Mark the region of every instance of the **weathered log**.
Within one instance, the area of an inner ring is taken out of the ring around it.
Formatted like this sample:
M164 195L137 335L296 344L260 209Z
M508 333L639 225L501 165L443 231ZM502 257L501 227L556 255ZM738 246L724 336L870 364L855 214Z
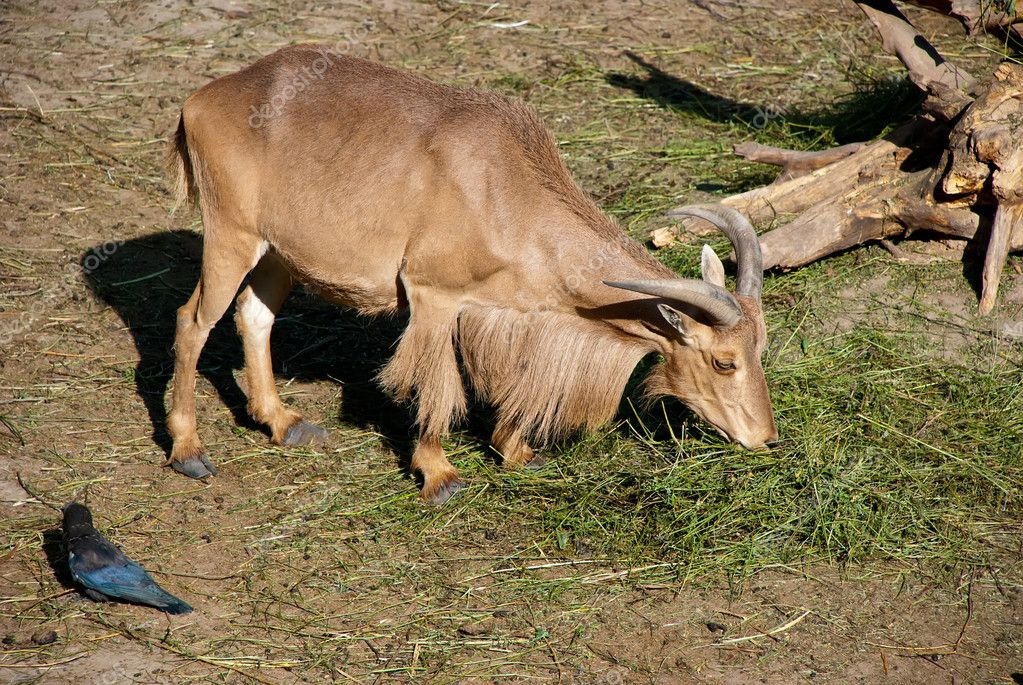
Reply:
M815 205L791 222L760 237L765 268L793 269L828 255L848 249L864 242L901 234L902 230L897 224L885 221L885 217L876 210L895 190L882 185L875 185L859 197L861 201L854 206L847 206L843 200L828 200Z
M921 132L933 128L935 122L918 118L892 132L880 140L864 144L855 152L812 172L784 181L759 188L726 198L723 203L744 213L755 223L774 219L778 215L797 214L858 186L866 175L876 175L879 167L885 165L893 165L911 153L910 143Z
M973 240L982 226L988 225L990 215L980 213L975 209L937 201L931 193L934 187L931 171L926 169L910 174L898 171L897 165L893 164L868 184L854 187L844 194L836 193L805 209L791 221L762 235L760 239L765 268L793 269L864 242L907 239L922 231L957 240ZM1023 222L1017 222L1009 234L1008 251L1023 250ZM675 233L669 229L661 228L651 234L656 248L664 247L674 242ZM697 223L692 232L698 235L705 234L698 220L692 220Z
M912 82L928 94L923 113L878 141L854 144L819 152L790 151L749 142L734 146L736 155L783 168L773 184L726 198L723 203L745 213L754 223L790 219L760 237L765 268L795 268L866 241L906 238L921 231L964 240L988 239L982 278L980 313L987 314L994 305L1001 273L1009 251L1023 249L1023 65L1007 61L999 66L990 82L980 85L971 75L942 57L912 26L890 0L863 0L856 3L880 33L886 49L904 62ZM963 19L969 17L987 29L1023 26L1019 10L985 13L986 3L935 0L913 3Z
M1023 225L1023 204L1010 204L1002 203L997 209L986 254L982 275L982 292L978 310L981 315L985 315L991 312L995 305L1000 279L1010 248L1010 240L1017 226Z
M996 168L996 174L1008 173L1009 178L999 179L1011 200L1023 179L1023 115L1023 67L1006 62L997 68L991 83L966 110L950 134L948 146L951 162L941 181L941 190L950 195L980 193L992 177L992 168Z
M981 314L988 314L994 306L1001 274L1010 248L1013 234L1023 219L1023 99L1023 67L1006 62L997 68L991 83L965 111L949 136L949 164L941 180L941 190L948 195L972 195L980 202L992 202L997 204L982 274L982 292L979 309Z
M976 81L969 73L946 60L912 25L890 0L864 0L856 3L880 33L884 49L899 58L908 70L910 79L914 84L928 95L923 107L925 111L948 121L953 119L971 102L967 91Z
M906 229L902 237L907 238L917 231L929 231L948 237L968 240L973 239L980 225L981 216L970 209L936 204L932 197L928 199L912 197L900 197L898 202L892 208L890 216Z

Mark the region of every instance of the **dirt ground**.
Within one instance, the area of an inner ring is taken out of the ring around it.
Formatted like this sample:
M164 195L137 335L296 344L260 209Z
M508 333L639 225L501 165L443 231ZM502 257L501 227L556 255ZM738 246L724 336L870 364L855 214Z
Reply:
M437 510L419 503L392 436L409 431L408 417L382 397L371 380L397 334L396 323L373 324L297 294L274 330L278 381L288 402L330 427L334 436L323 450L277 450L245 415L237 344L229 318L214 333L204 358L198 393L200 427L222 474L208 483L190 482L165 468L164 392L170 373L173 314L195 283L202 248L195 214L172 215L161 163L166 137L188 92L282 45L315 40L449 82L493 88L526 99L550 123L580 183L604 205L623 208L637 183L651 192L617 215L638 236L656 224L655 211L687 198L750 184L750 172L728 158L729 138L700 147L732 126L719 109L741 102L769 119L786 108L825 105L847 84L842 54L871 54L873 37L852 4L824 2L346 2L70 2L6 2L0 10L0 412L0 509L0 683L562 682L567 683L1023 683L1023 547L1018 534L1004 538L1005 562L949 576L906 562L780 564L743 578L723 574L680 580L659 572L679 559L612 560L550 553L540 531L514 513L531 505L528 475L515 503L480 527L470 511L487 486ZM61 575L58 504L87 496L101 528L198 611L170 618L138 606L84 602ZM669 74L683 78L700 102L688 110L700 135L680 142L676 120L665 114L663 86ZM844 290L848 317L869 316L889 277L871 277L876 287ZM923 19L938 44L963 41L954 26ZM974 306L966 288L934 302L955 313ZM1002 288L1011 314L1023 307L1019 281L1012 276ZM961 53L964 61L991 59L981 48Z

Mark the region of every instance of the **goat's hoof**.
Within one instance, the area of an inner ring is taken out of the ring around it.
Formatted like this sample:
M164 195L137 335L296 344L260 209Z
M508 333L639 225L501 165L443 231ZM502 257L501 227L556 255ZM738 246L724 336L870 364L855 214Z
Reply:
M519 458L511 460L505 458L502 462L503 467L510 470L522 469L537 470L543 468L547 463L547 458L530 449L519 453Z
M218 470L204 453L200 453L199 455L185 460L172 460L169 465L176 471L184 475L194 479L201 479L210 476L214 476L218 474Z
M537 453L525 464L525 468L529 470L539 470L546 466L548 462L547 457L538 453Z
M326 441L329 435L327 430L314 424L303 421L299 421L289 428L282 442L283 446L294 447L299 446L320 444Z
M424 488L422 492L422 498L428 503L439 506L444 504L453 496L465 487L465 482L456 476L445 479L441 484L432 488Z

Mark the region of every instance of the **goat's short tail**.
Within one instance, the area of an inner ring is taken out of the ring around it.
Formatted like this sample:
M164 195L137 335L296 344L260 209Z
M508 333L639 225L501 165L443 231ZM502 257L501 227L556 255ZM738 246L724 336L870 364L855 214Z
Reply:
M166 155L166 166L168 175L173 179L174 189L174 204L172 208L172 212L178 209L183 203L196 203L198 199L198 193L194 169L188 147L183 114L178 119L177 127L168 144Z

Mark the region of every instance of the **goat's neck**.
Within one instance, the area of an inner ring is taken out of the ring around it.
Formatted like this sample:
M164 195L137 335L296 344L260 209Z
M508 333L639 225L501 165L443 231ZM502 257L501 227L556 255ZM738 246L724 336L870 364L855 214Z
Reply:
M644 347L650 352L666 353L671 345L671 335L656 307L659 299L605 285L603 280L632 280L672 278L676 275L644 252L637 252L600 240L581 241L576 249L571 250L562 264L568 267L561 272L558 287L562 307L585 318L619 340Z

